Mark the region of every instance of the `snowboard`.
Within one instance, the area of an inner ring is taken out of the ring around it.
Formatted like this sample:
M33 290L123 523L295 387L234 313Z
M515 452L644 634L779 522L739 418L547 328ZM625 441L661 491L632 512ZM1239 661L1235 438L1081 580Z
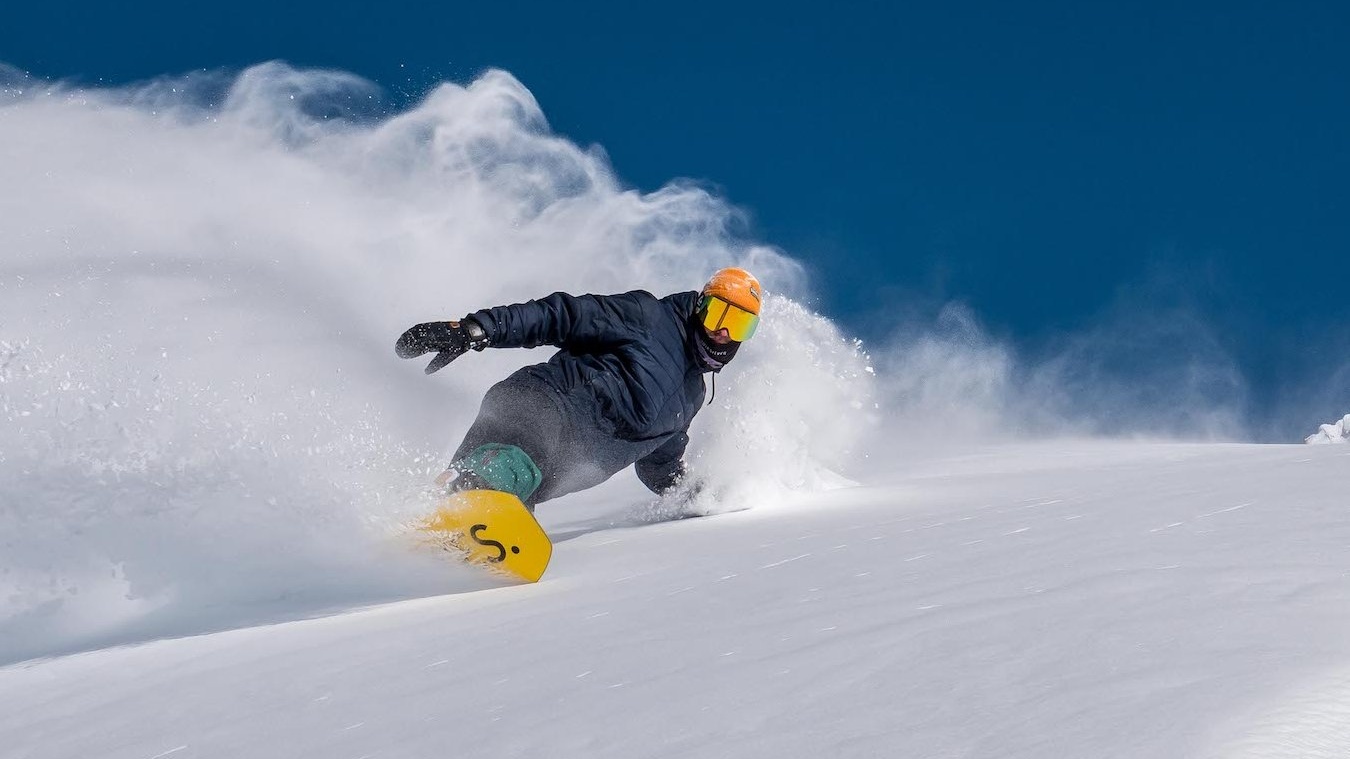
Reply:
M430 516L426 517L418 527L432 543L449 551L460 553L467 562L528 582L537 582L547 568L552 552L552 543L533 515L517 497L511 494L493 490L468 490L449 495L438 504Z

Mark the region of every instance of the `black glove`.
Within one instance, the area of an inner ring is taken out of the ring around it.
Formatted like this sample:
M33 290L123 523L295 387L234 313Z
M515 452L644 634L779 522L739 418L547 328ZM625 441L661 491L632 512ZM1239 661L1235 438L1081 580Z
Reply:
M417 324L403 333L396 343L396 354L403 359L416 358L432 351L439 353L425 368L425 374L434 373L470 349L481 350L488 346L488 338L482 327L474 320L467 318L461 321L431 322Z

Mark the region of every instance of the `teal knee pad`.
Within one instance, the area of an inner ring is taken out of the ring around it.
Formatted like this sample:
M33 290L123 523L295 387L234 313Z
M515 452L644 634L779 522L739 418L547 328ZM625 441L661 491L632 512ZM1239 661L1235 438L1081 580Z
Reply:
M481 445L453 464L454 469L475 473L490 489L515 494L523 503L537 490L542 481L542 474L530 457L520 448L514 445L490 443Z

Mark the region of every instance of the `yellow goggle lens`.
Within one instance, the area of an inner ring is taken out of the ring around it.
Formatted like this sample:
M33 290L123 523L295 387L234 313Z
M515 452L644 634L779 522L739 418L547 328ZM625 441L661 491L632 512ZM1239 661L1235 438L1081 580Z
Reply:
M705 296L700 305L700 318L703 326L713 333L721 329L726 329L731 340L742 342L750 338L756 330L759 320L759 316L717 297Z

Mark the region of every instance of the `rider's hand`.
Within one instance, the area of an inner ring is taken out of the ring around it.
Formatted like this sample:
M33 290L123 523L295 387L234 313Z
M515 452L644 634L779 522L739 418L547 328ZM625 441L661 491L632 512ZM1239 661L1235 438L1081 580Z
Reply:
M425 373L434 373L470 349L481 350L488 346L488 338L482 327L472 319L465 319L460 321L430 322L415 325L402 334L396 344L396 353L402 358L408 359L418 357L430 352L437 352L437 356L426 366Z

